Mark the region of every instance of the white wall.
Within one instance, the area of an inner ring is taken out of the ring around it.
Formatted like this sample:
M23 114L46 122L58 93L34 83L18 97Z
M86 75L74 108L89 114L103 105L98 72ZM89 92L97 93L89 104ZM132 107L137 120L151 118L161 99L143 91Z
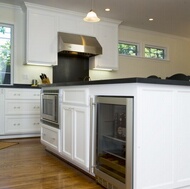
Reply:
M34 66L24 65L25 59L25 16L21 8L8 5L0 3L0 21L1 23L12 24L14 25L14 74L13 83L24 84L31 84L31 79L36 79L40 82L39 74L43 73L47 73L46 74L52 81L52 69L49 67L38 66Z
M144 30L142 30L135 28L120 26L119 29L119 40L124 41L136 42L141 44L141 46L144 44L150 44L169 48L169 60L165 61L155 60L144 58L129 57L120 55L119 58L119 70L112 72L100 71L96 71L90 70L90 76L92 80L103 79L117 78L136 77L146 77L152 75L156 75L162 77L160 78L165 78L172 75L176 73L182 73L190 75L190 39L187 39L175 36Z

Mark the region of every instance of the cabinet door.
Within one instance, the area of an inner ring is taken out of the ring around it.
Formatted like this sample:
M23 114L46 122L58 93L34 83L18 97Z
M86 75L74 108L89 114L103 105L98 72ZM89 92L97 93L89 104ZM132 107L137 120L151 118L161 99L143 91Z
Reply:
M59 14L58 25L58 31L62 32L71 33L86 35L90 35L90 37L93 33L93 25L92 23L84 22L82 18L78 16L65 14L61 14L60 16Z
M62 145L62 155L73 163L80 166L81 167L87 169L89 168L89 142L90 130L88 122L89 118L88 112L88 107L84 107L70 106L63 105L62 108L62 139L63 137Z
M36 133L40 133L40 117L38 116L5 116L5 125L6 125L5 129L5 133L8 134L21 134Z
M43 144L48 147L52 148L57 151L60 152L60 130L56 128L44 125L43 123L41 126L41 140L42 144Z
M73 142L73 109L67 106L62 106L62 137L63 138L62 145L62 154L68 158L72 159Z
M117 70L118 68L118 25L116 24L107 23L101 22L102 23L95 24L94 27L94 35L97 39L101 45L103 50L103 54L90 58L90 66L91 68L102 69L110 69Z
M5 112L8 116L8 114L19 115L25 115L38 114L39 116L40 112L40 102L38 101L34 101L36 100L32 101L33 100L29 101L19 101L19 102L15 100L6 100L5 105Z
M57 63L57 34L56 30L57 22L57 18L53 13L42 10L38 10L28 9L27 12L27 61L26 63L38 64L49 65L56 65Z
M5 89L5 98L7 99L11 99L11 100L15 99L22 100L28 99L33 100L40 100L40 89Z
M88 120L89 119L88 108L84 107L78 107L74 108L74 119L73 134L74 138L73 136L73 160L75 161L86 168L89 168L89 140L90 130Z

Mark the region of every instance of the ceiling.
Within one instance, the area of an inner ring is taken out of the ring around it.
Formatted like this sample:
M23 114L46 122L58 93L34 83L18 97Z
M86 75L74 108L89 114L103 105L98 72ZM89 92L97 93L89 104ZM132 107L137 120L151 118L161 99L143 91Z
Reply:
M190 38L190 0L92 0L94 1L88 0L27 0L27 2L60 8L64 9L78 12L86 14L91 8L97 13L98 17L102 17L114 19L122 21L122 25L155 31ZM0 2L13 4L16 5L22 5L24 0L0 0ZM110 8L111 10L110 12L106 12L104 8ZM149 21L148 18L153 18L153 21Z

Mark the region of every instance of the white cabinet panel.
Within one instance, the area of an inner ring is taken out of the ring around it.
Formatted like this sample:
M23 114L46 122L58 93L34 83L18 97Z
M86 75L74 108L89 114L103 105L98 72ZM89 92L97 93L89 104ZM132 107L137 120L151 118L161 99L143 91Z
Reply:
M138 176L142 179L139 188L148 189L155 189L170 188L173 181L172 174L173 159L172 158L172 138L173 140L172 131L172 109L173 105L172 96L172 91L159 89L158 90L150 89L142 89L139 94L140 99L138 108L140 117L138 118L139 124L137 133L139 131L138 145L139 147L137 156L140 164L136 166L141 170ZM164 171L162 170L164 166Z
M137 176L138 180L136 188L145 189L158 189L179 188L183 188L185 186L190 186L190 126L190 113L189 109L190 105L190 90L182 90L167 88L152 87L148 88L140 88L137 101L138 105L136 122L138 127L135 134L137 143L135 156L137 159L136 164Z
M26 51L27 49L26 58L27 58L26 63L38 64L47 65L56 65L57 63L57 16L49 11L31 8L26 2L27 10L27 26L26 30L27 34L27 44Z
M190 113L189 109L190 105L190 90L179 90L176 94L175 103L176 109L174 123L175 124L174 129L174 136L175 140L173 142L174 156L174 174L175 186L178 187L182 187L185 185L190 185L190 134Z
M22 100L27 99L32 99L30 100L34 99L39 100L40 96L40 89L38 90L39 89L32 90L34 89L26 89L28 90L22 89L6 89L5 92L5 98L8 99L18 99Z
M118 24L114 24L110 23L100 22L101 23L94 24L94 35L102 46L103 51L102 55L100 55L93 57L90 58L90 68L93 69L110 69L117 70L118 68Z
M58 20L58 31L61 32L72 33L84 35L92 36L93 32L93 24L91 23L84 22L82 18L78 16L74 15L64 14L60 14Z
M6 87L5 92L4 112L5 120L5 134L39 134L40 132L40 89L20 89L16 88L12 89L7 89Z
M62 120L62 134L63 138L62 145L63 143L62 150L63 157L65 157L73 163L74 163L85 169L89 169L89 145L90 141L89 140L90 132L88 128L89 122L88 124L89 116L89 111L88 107L84 107L70 106L62 105L62 116L61 114Z
M21 102L10 100L6 100L5 105L5 113L8 114L16 114L18 115L23 114L27 115L26 114L32 115L30 114L36 114L40 115L40 102L26 101L19 101Z
M74 113L74 119L73 136L74 134L73 141L73 159L77 162L83 165L87 168L89 168L89 147L90 149L89 140L90 140L89 137L90 130L88 121L88 117L89 115L87 111L88 111L88 108L75 108Z
M44 145L49 147L59 152L60 152L60 130L53 127L47 126L43 124L41 126L41 141Z
M62 135L63 137L62 146L63 144L62 149L62 153L66 156L72 159L73 142L73 109L69 107L63 106L62 109L62 121L63 119L62 124L63 122L62 129Z
M31 117L23 116L16 117L14 116L5 116L5 126L6 124L5 130L5 134L18 134L35 133L39 133L40 131L40 117L38 116L29 116Z
M62 93L63 95L63 100L62 98L63 103L73 104L80 105L87 105L88 107L89 103L89 97L88 99L89 94L89 90L87 89L65 89L65 91L64 89Z

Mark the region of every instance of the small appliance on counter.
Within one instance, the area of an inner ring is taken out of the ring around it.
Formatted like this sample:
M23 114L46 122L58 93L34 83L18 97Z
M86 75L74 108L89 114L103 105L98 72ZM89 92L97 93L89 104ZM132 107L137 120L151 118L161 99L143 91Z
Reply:
M35 79L32 80L32 85L31 86L33 87L37 87L38 85L38 81Z

